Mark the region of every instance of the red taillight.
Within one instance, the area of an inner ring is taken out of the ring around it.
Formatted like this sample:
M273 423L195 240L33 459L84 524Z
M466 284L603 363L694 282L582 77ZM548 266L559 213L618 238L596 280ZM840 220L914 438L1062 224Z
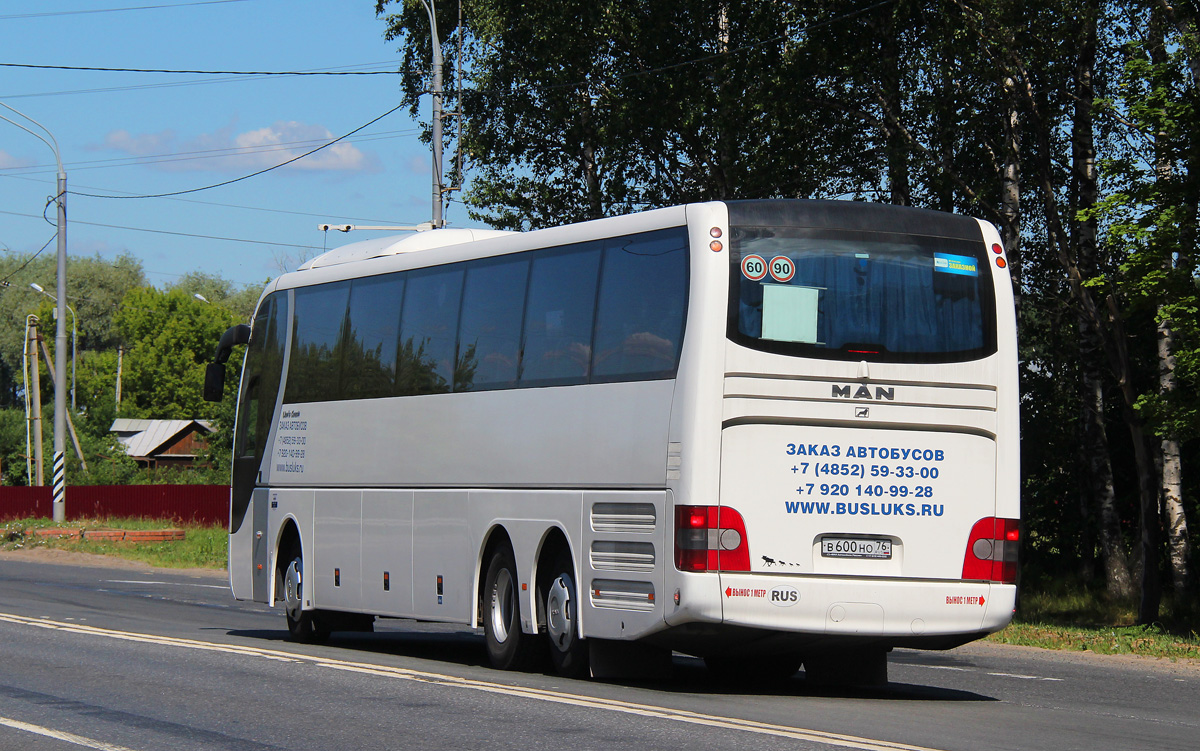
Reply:
M989 517L980 520L972 527L965 552L962 578L968 580L981 580L1008 583L1016 583L1019 540L1019 520Z
M675 564L679 570L694 572L719 571L750 571L750 559L744 521L737 511L727 507L709 506L678 506L676 512Z

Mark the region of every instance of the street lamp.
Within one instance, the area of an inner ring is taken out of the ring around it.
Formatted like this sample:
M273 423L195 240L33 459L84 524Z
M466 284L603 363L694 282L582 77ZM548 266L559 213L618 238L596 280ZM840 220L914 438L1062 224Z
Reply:
M72 327L72 346L71 369L71 386L70 390L71 408L76 410L76 380L77 348L77 323L75 311L68 303L65 308L71 313ZM36 283L31 283L30 287L36 291L57 302L57 298L45 291L43 287Z
M55 200L57 205L57 254L56 349L62 353L66 348L65 316L64 311L66 295L66 235L67 231L66 216L67 179L56 140L47 128L18 110L0 101L1 106L29 122L45 133L49 140L23 125L0 114L0 118L35 136L51 147L55 155L57 167L57 192ZM65 458L64 441L65 437L66 397L64 389L55 387L53 486L52 517L55 522L65 521ZM60 356L56 362L56 384L64 384L66 380L66 359Z

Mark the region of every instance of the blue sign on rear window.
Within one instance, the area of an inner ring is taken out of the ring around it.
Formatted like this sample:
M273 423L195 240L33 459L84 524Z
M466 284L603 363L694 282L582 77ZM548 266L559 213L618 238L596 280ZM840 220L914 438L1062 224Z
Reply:
M945 273L958 274L970 276L978 276L977 260L973 257L942 253L934 253L934 270Z

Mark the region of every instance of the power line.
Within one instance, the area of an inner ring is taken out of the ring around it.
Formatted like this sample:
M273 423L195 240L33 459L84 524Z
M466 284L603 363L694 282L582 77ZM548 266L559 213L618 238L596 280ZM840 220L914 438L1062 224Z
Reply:
M14 99L96 93L107 93L125 91L136 91L146 89L166 88L252 81L260 81L289 76L261 76L249 75L245 76L232 76L208 79L198 79L118 86L0 95L0 99ZM301 70L296 75L308 75L326 71L348 71L386 67L394 70L399 60L377 62ZM15 63L8 67L15 67Z
M161 198L198 192L228 185L254 177L290 164L337 143L359 132L405 106L400 104L352 131L300 155L276 165L236 178L210 185L189 189L156 194L117 196L93 194L70 191L70 194L94 198L125 199Z
M83 225L167 235L241 243L307 249L315 249L316 245L306 245L249 239L207 235L192 233L126 226L84 221L76 219L71 219L71 225ZM12 216L31 218L37 218L37 215L0 210L0 214Z
M0 286L8 286L8 281L12 279L15 275L19 273L32 263L49 245L53 241L57 238L57 232L49 238L44 245L21 265L2 280L0 280Z
M239 71L188 69L162 69L124 68L16 63L0 63L0 67L48 70L143 73L241 76L259 77L282 76L355 76L400 75L405 71L394 70L360 71L313 70L307 71Z
M327 212L308 212L287 210L238 204L230 204L189 198L169 197L167 200L210 206L281 214L328 220L333 219L339 219L380 224L391 224L416 225L417 221L402 221L398 222L393 218L383 219L375 217L360 217L336 214L332 215ZM124 193L128 195L136 195L128 191L122 191L114 189L81 184L76 182L74 186L91 190L107 191L111 193ZM40 183L45 181L30 177L15 175L0 175L2 177Z
M14 20L34 18L104 13L143 10L166 9L193 6L212 5L239 2L244 2L248 0L200 0L192 2L127 7L60 11L39 12L16 14L11 14L0 16L0 20Z
M272 143L257 146L231 147L104 159L67 162L64 167L78 170L166 163L204 159L215 159L290 150L289 147L324 143L324 139L306 139L297 141ZM346 139L351 143L359 143L403 137L420 133L415 129L405 129L364 134L358 138ZM12 176L32 174L57 168L55 164L39 164L18 167L0 168L0 176Z

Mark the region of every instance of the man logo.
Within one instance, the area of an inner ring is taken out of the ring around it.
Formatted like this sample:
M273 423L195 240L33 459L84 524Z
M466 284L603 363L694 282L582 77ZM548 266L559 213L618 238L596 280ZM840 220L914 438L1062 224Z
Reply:
M799 602L800 596L798 590L790 586L778 586L770 590L769 597L770 604L780 607L789 607L794 605Z
M832 396L835 398L845 398L894 401L894 387L875 387L874 396L866 385L861 385L851 394L852 385L842 385L832 384Z

